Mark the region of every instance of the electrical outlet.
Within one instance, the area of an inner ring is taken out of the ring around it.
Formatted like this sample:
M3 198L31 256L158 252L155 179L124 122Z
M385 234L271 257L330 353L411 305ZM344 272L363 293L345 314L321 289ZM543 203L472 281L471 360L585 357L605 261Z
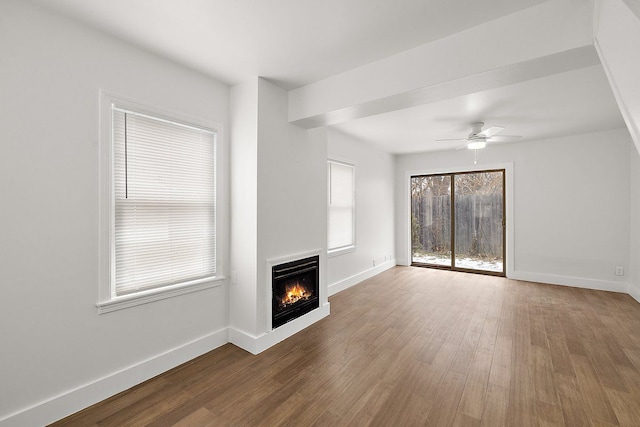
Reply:
M615 275L618 276L624 276L624 268L621 266L616 266L615 271Z

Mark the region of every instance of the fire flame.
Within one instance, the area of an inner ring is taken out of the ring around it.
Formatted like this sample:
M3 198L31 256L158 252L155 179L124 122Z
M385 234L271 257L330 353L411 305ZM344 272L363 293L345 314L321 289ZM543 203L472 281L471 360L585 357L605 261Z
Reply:
M282 298L281 305L285 306L293 304L301 300L306 300L310 298L310 295L305 288L297 283L294 285L287 286L286 291L286 295Z

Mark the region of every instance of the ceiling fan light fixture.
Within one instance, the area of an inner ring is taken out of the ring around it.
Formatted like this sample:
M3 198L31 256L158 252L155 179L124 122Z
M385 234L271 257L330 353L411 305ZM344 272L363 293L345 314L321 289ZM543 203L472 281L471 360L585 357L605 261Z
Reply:
M474 141L469 141L467 144L467 148L470 149L481 149L486 147L486 141L484 140L476 140Z

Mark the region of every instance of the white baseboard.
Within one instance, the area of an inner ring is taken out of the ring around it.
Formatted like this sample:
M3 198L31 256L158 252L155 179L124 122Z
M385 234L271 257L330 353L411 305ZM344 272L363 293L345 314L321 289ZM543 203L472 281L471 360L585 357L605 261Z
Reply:
M396 260L392 258L392 260L382 263L379 265L366 270L328 286L328 293L330 297L335 294L359 283L384 271L396 266Z
M627 293L637 301L640 303L640 289L632 284L630 283L628 284Z
M0 427L15 427L42 426L54 422L119 393L223 345L228 342L228 329L225 328L185 344L92 382L73 389L35 405L12 414L0 420Z
M538 273L518 271L516 270L507 276L511 279L535 282L589 289L626 293L628 292L627 282L610 281L578 277L557 275L553 275Z
M324 305L271 331L258 336L253 335L231 327L229 329L229 342L255 355L260 353L286 339L316 322L329 315L330 311L330 303L325 303Z

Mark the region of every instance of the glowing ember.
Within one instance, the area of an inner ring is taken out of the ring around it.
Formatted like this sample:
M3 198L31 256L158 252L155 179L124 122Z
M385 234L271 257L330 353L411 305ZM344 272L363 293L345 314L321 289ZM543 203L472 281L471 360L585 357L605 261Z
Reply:
M281 306L287 306L295 303L302 300L308 300L311 296L305 288L296 283L295 285L291 285L287 286L285 295L281 301Z

